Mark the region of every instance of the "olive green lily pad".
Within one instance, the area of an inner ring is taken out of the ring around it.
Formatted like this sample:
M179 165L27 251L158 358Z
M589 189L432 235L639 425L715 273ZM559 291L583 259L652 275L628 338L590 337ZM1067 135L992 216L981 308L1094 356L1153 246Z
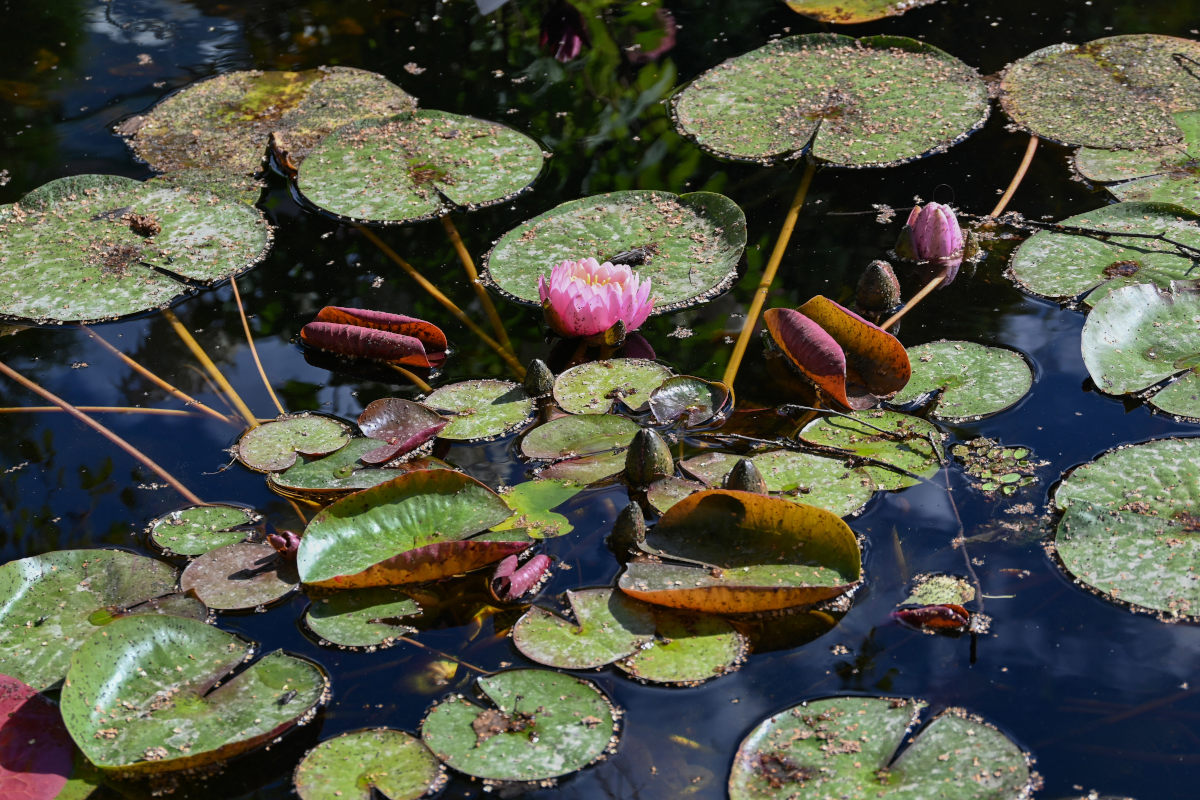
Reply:
M1173 414L1200 420L1200 386L1196 371L1200 364L1200 290L1175 284L1165 292L1150 284L1139 284L1115 289L1098 301L1087 317L1081 338L1084 362L1096 386L1108 394L1125 394L1148 389L1165 379L1179 374L1179 379L1167 386L1174 391L1152 393L1149 403Z
M401 730L378 728L352 731L323 741L307 753L297 767L294 778L295 790L302 800L370 800L381 797L391 800L414 800L435 792L446 780L443 766L418 737Z
M1032 371L1025 359L1015 351L972 342L943 340L907 348L913 372L908 383L890 402L896 405L913 403L934 392L938 392L930 414L936 419L951 422L972 420L1008 409L1027 394L1033 383Z
M561 373L556 378L553 389L554 399L564 410L574 414L606 414L612 411L615 403L619 401L634 411L646 410L652 392L673 374L671 370L653 361L631 358L620 358L582 363Z
M808 34L784 38L724 62L699 76L675 95L672 108L677 128L703 148L722 157L766 163L795 158L807 152L823 163L859 167L897 165L950 147L983 124L989 113L987 89L975 70L936 47L903 37L875 36L858 39L836 34Z
M326 455L344 447L350 440L350 429L346 424L326 416L304 413L277 419L250 429L239 439L234 452L239 461L250 469L262 472L279 472L287 469L297 462L297 453L308 455Z
M914 586L908 597L903 601L903 605L933 605L950 604L963 605L975 599L975 589L968 581L960 577L949 575L935 574L933 575L919 575L914 578Z
M165 562L118 550L70 550L53 552L9 562L0 567L0 672L17 678L41 691L59 681L65 675L71 655L92 632L113 621L119 612L138 613L132 607L176 590L176 570Z
M236 201L224 200L205 191L154 180L142 182L111 175L81 175L55 180L28 194L0 218L0 281L8 288L0 302L0 315L36 322L69 322L105 320L164 306L201 285L211 285L249 269L265 257L272 241L271 229L259 211Z
M275 650L229 678L229 674L252 654L252 643L202 622L185 618L134 616L113 621L102 636L89 637L73 654L61 697L61 710L71 736L91 762L103 769L129 774L183 769L221 761L271 740L312 713L325 697L328 682L322 670L310 661Z
M855 412L847 416L829 416L809 424L800 432L800 438L809 443L831 447L890 465L896 469L869 464L862 467L876 483L877 488L884 490L898 489L913 485L935 474L941 466L944 454L941 442L942 435L935 425L923 419L891 411L876 410Z
M1164 236L1192 248L1200 248L1200 215L1178 206L1153 203L1127 202L1108 206L1063 220L1060 224L1111 233L1106 236L1040 231L1029 238L1014 253L1010 266L1011 275L1020 286L1033 293L1062 300L1092 292L1085 301L1093 305L1104 293L1123 285L1149 282L1166 289L1171 281L1191 278L1192 258L1186 253L1181 253L1169 243L1144 236ZM1138 238L1120 236L1124 232L1139 234ZM1100 292L1091 291L1103 285Z
M478 688L496 708L481 708L460 695L450 696L433 707L421 725L421 735L427 746L445 763L459 771L478 778L509 781L541 781L575 772L598 760L615 740L616 712L606 697L590 682L550 670L515 669L478 679Z
M270 488L284 496L305 498L325 502L352 492L378 485L407 472L422 469L451 469L450 464L432 457L419 457L386 467L367 466L359 458L379 447L379 440L360 437L351 439L345 446L329 455L306 461L300 461L282 472L269 474L268 481Z
M193 560L180 577L181 590L193 592L207 607L219 610L250 610L276 602L298 588L294 566L287 562L270 544L242 542L217 548Z
M1180 112L1172 115L1183 135L1183 142L1130 151L1092 148L1079 148L1072 161L1076 172L1088 180L1104 184L1107 191L1119 200L1157 202L1176 204L1200 214L1200 172L1196 164L1200 156L1200 112Z
M444 412L452 412L453 418L449 425L438 434L439 438L459 441L496 438L522 427L533 417L534 403L520 385L502 380L485 379L465 381L441 387L429 395L424 401L425 406Z
M160 101L147 115L131 118L117 128L126 137L136 156L160 172L175 172L186 169L217 170L233 179L253 175L261 170L264 153L273 132L293 165L301 164L310 149L333 129L357 120L392 115L415 108L416 100L379 74L346 67L324 67L297 72L256 70L228 72L194 84Z
M655 419L660 425L680 421L689 428L711 422L719 422L729 412L732 402L732 395L725 383L708 381L690 376L674 376L665 381L650 394L649 407Z
M836 24L857 24L900 15L914 8L934 2L934 0L787 0L788 6L798 14L824 22Z
M244 540L249 532L246 528L262 520L261 515L251 509L232 505L215 504L200 506L192 506L173 511L154 520L150 525L150 537L154 544L169 553L190 556L201 555L219 547Z
M502 236L487 255L483 279L499 293L515 301L540 305L537 279L561 261L593 257L602 262L637 251L633 269L652 282L653 314L661 314L706 302L729 288L736 278L737 267L746 243L745 214L731 199L715 193L701 192L676 195L667 192L634 190L609 193L567 202L527 221Z
M473 478L451 470L422 470L401 475L393 480L340 499L315 516L307 526L297 552L297 567L303 583L342 589L392 585L435 579L473 570L525 548L528 542L470 541L470 537L507 519L513 512L499 495Z
M656 635L649 646L640 649L632 655L616 662L617 667L634 678L648 683L692 686L735 671L745 659L749 650L747 639L724 618L709 614L699 614L655 607L653 614Z
M603 666L631 654L653 641L655 628L651 607L610 588L567 591L567 598L575 621L571 622L543 608L532 606L515 624L512 631L513 643L526 657L541 664L562 669L585 669Z
M864 469L846 466L844 460L793 450L772 450L748 456L763 477L769 491L790 500L824 508L844 518L860 509L876 494L875 482ZM681 468L711 486L720 486L726 475L743 456L713 451L680 462Z
M568 481L586 486L597 483L621 473L625 468L627 454L625 450L613 452L606 452L598 454L565 459L554 463L536 472L539 479Z
M552 510L575 496L583 489L582 485L571 481L544 479L521 482L501 495L514 513L512 517L496 526L492 530L522 529L532 539L546 539L564 535L573 531L573 526L565 516Z
M1027 755L996 728L955 708L941 713L913 735L924 702L880 697L835 697L796 705L763 720L742 742L736 754L728 785L731 800L809 796L849 798L943 798L947 800L1006 800L1028 797L1033 789Z
M322 210L345 220L378 223L404 223L441 216L456 208L479 208L503 202L526 190L539 176L545 159L540 145L528 136L501 124L438 111L419 110L386 119L367 120L337 129L314 147L300 168L297 183L303 197Z
M1071 472L1055 491L1054 500L1057 508L1064 509L1074 503L1089 503L1106 509L1127 510L1168 519L1182 519L1200 506L1200 439L1161 439L1110 451Z
M529 431L521 441L520 451L526 458L555 461L539 475L544 479L566 480L586 485L618 473L624 469L627 449L640 429L639 425L628 418L612 414L589 414L558 417Z
M1195 80L1193 64L1200 60L1200 42L1150 33L1101 38L1082 45L1058 44L1040 49L1008 65L1001 76L1001 107L1018 126L1042 138L1069 144L1111 149L1136 149L1180 142L1182 134L1172 117L1173 112L1200 110L1200 84Z
M405 593L389 587L380 587L339 592L312 601L305 615L305 624L322 642L340 647L379 648L391 646L399 637L413 633L416 629L405 623L403 619L421 614L423 610L418 603Z
M646 499L659 513L664 513L675 504L694 493L710 487L700 482L674 476L667 476L651 483L646 492Z

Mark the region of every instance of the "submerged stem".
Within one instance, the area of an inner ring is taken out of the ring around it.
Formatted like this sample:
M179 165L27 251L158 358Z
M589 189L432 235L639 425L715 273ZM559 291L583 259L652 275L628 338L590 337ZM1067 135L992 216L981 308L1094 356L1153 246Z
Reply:
M267 377L255 345L238 287L235 278L231 278L231 285L248 345L259 374L267 391L279 414L283 416L286 412L275 393Z
M478 673L485 676L490 676L496 674L495 672L486 670L436 648L429 646L407 636L398 636L396 641L402 641L419 647L435 654L447 660L451 661Z
M251 428L258 427L259 423L257 418L241 398L213 361L209 357L200 345L171 309L163 309L161 313L167 320L171 327L201 364Z
M474 262L450 216L446 214L439 218L462 264L468 280L492 326L498 340L511 354L514 350L503 323L489 293L480 281Z

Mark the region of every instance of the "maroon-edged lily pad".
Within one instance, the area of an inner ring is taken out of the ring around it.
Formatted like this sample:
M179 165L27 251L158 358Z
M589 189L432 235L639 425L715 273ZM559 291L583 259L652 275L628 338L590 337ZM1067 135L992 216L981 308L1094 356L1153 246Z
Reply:
M191 591L210 608L227 611L252 609L273 603L291 593L298 584L294 563L281 555L273 544L241 542L214 549L191 562L180 577L180 586L185 591Z
M436 326L426 321L402 315L379 311L328 306L320 311L314 321L307 324L301 329L301 339L306 345L339 355L385 362L420 368L437 368L445 362L448 343L444 333Z
M366 464L379 465L410 452L436 437L438 433L450 423L449 419L419 403L400 398L388 397L375 400L367 406L358 418L358 425L366 437L382 441L382 445L360 456L359 460Z
M57 707L34 689L16 678L0 674L0 795L9 800L49 800L58 796L69 780L73 770L75 748Z

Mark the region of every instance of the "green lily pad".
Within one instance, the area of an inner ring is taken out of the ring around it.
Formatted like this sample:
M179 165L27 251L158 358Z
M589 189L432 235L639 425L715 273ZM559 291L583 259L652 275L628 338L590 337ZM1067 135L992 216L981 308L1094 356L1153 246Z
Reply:
M250 610L276 602L298 588L295 570L270 544L242 542L220 547L193 560L180 577L181 590L193 592L207 607L219 610Z
M1015 351L971 342L943 340L907 348L912 368L912 375L908 383L890 402L897 405L912 403L934 392L938 393L930 414L936 419L951 422L972 420L1008 409L1024 397L1032 385L1033 373L1025 359Z
M485 258L484 280L499 293L515 301L540 305L537 279L561 261L593 257L602 262L635 250L644 254L634 269L652 282L653 314L662 314L706 302L729 288L736 278L736 268L747 240L744 212L731 200L719 194L704 192L675 195L664 191L619 191L568 202L527 221L502 236Z
M619 474L625 469L627 451L622 450L615 452L608 452L592 455L565 459L554 463L536 472L539 479L569 481L586 487Z
M671 370L652 361L643 359L621 358L582 363L557 375L552 394L560 407L572 414L607 414L611 411L618 400L636 412L646 409L652 392L673 374Z
M325 416L304 413L292 416L287 416L252 428L242 435L235 448L235 454L241 463L251 469L262 472L279 472L287 469L297 462L297 453L308 455L326 455L344 447L351 439L349 426L339 421Z
M275 491L285 496L306 498L325 502L352 492L378 485L407 472L422 469L451 469L450 465L437 458L421 457L387 467L370 467L359 461L361 457L379 447L379 440L360 437L351 439L344 447L326 456L309 461L300 461L282 472L270 474L267 484Z
M1061 224L1114 233L1106 239L1080 234L1038 231L1014 252L1010 266L1011 275L1022 288L1039 295L1062 300L1093 292L1084 301L1092 305L1105 293L1122 285L1149 282L1166 289L1173 280L1187 279L1193 263L1189 255L1177 253L1169 243L1153 239L1121 237L1122 232L1153 236L1163 235L1192 248L1200 248L1200 216L1179 206L1151 203L1127 202L1108 206L1063 220ZM1100 292L1091 291L1102 285Z
M673 476L667 476L651 483L646 492L646 499L659 513L665 513L669 508L697 491L701 491L709 487L699 482Z
M271 229L259 211L236 201L224 200L205 191L157 181L142 182L111 175L80 175L55 180L28 194L0 218L0 281L8 288L0 302L0 314L34 322L71 322L104 320L161 307L194 290L195 285L210 285L240 274L265 258L272 240Z
M675 376L668 379L650 393L649 407L658 424L667 424L679 420L688 428L723 419L730 409L732 401L731 391L724 383L708 381L690 376Z
M154 544L168 553L190 556L201 555L219 547L244 540L249 532L246 528L260 521L263 517L251 509L238 506L215 504L216 505L191 506L171 512L156 519L150 524L149 535Z
M976 488L986 493L1015 494L1019 488L1037 482L1036 471L1046 466L1048 462L1034 459L1031 449L1023 446L1005 446L987 437L978 437L951 447L951 454L963 464L964 471L971 477Z
M302 800L369 800L380 796L389 800L416 800L438 790L446 780L443 766L418 737L401 730L380 728L353 731L325 740L307 753L297 767L294 778L295 790Z
M787 0L788 6L798 14L824 22L836 24L857 24L900 15L914 8L934 2L934 0Z
M496 707L483 709L456 694L434 705L421 725L421 735L427 746L445 763L459 771L478 778L511 781L541 781L575 772L598 760L615 740L616 712L605 696L590 682L550 670L515 669L478 679L478 688Z
M59 681L65 674L72 654L91 633L123 613L138 613L132 607L176 590L176 570L165 562L118 550L70 550L53 552L9 562L0 567L0 673L15 677L41 691Z
M993 800L1028 797L1033 785L1027 757L1010 739L990 725L955 708L942 712L910 738L925 703L878 697L837 697L803 703L764 719L738 747L729 781L730 800L810 796L849 798L944 798L948 800Z
M848 416L829 416L810 423L799 434L802 440L814 444L837 448L851 454L870 458L894 466L896 470L881 466L866 465L862 468L871 476L880 490L898 489L913 485L937 472L944 458L940 432L936 426L926 420L897 412L877 410L856 412Z
M960 577L949 575L918 575L913 580L914 587L907 598L903 601L903 605L935 605L950 604L963 605L975 599L975 589L968 581Z
M1096 386L1108 394L1125 394L1144 390L1171 376L1181 375L1181 379L1169 385L1174 391L1165 396L1165 407L1160 402L1161 391L1152 395L1148 402L1171 413L1196 419L1200 417L1200 386L1197 382L1196 368L1200 366L1200 292L1196 288L1173 285L1166 293L1147 283L1115 289L1098 301L1087 317L1081 338L1084 362Z
M1071 472L1053 494L1056 507L1063 510L1073 503L1089 503L1106 509L1127 510L1168 519L1182 519L1200 507L1200 439L1161 439L1110 451Z
M479 481L452 470L425 470L408 473L383 484L340 499L315 516L307 526L297 551L297 566L302 582L332 588L362 588L431 580L478 568L527 547L527 542L471 542L470 537L507 519L513 513L502 498Z
M546 460L596 454L602 452L627 448L640 429L639 425L628 418L612 414L558 417L529 431L522 440L520 448L523 455L528 458Z
M456 208L480 208L507 201L528 188L539 176L545 159L540 145L530 137L501 124L438 111L418 110L385 119L367 120L338 129L316 144L301 166L297 180L299 192L315 206L342 219L376 223L404 223L441 216Z
M485 379L465 381L441 387L429 395L424 402L425 406L445 412L453 412L453 420L438 434L439 438L460 441L495 438L521 428L532 418L535 404L520 385L506 381Z
M1183 135L1183 143L1133 150L1112 150L1081 147L1074 156L1073 164L1077 173L1088 180L1104 184L1107 191L1119 200L1157 202L1176 204L1200 214L1200 173L1197 169L1197 162L1200 157L1200 112L1179 112L1172 116Z
M1008 65L1001 76L1001 107L1017 125L1042 138L1068 144L1111 149L1134 149L1176 143L1183 137L1172 116L1172 112L1200 110L1200 90L1191 65L1200 59L1200 42L1148 33L1101 38L1082 45L1058 44L1040 49Z
M523 482L514 486L502 495L505 501L514 512L513 516L493 528L495 530L523 529L531 539L546 539L564 535L573 531L573 526L565 516L552 510L578 494L584 486L572 481L543 479Z
M276 650L232 676L228 675L252 654L252 643L202 622L182 618L135 616L112 621L103 635L90 637L73 654L61 697L62 714L72 738L95 766L124 773L155 772L183 769L221 761L267 742L312 713L325 697L328 679L315 663Z
M293 165L302 163L309 150L333 129L360 119L392 115L415 108L415 99L377 73L345 67L323 67L298 72L257 70L228 72L194 84L165 98L144 116L131 118L117 129L127 139L135 155L160 172L175 172L186 169L215 170L232 178L250 176L260 171L270 135L275 132Z
M632 655L616 662L617 667L634 678L648 683L692 686L735 671L745 659L749 650L747 639L726 620L718 616L655 608L653 614L656 635L649 646L640 649Z
M325 643L341 647L380 648L391 646L398 637L413 633L416 629L406 624L403 620L423 613L420 605L405 593L389 587L381 587L340 592L313 600L306 612L304 624Z
M766 483L768 491L790 500L827 509L842 518L859 510L874 496L876 489L875 482L864 469L849 467L841 460L799 451L785 450L772 450L748 456L758 469ZM679 462L682 469L713 487L720 486L726 475L743 456L713 451Z
M512 631L513 643L526 657L541 664L562 669L585 669L603 666L629 655L654 640L655 626L650 607L611 588L574 590L566 592L575 623L537 606L532 606L515 624Z
M809 34L779 39L751 52L735 57L700 75L675 95L672 108L677 128L703 148L719 156L768 164L808 153L820 161L841 166L886 166L902 163L948 148L982 125L989 113L987 90L979 75L963 62L930 45L903 37L875 36L856 39L836 34Z

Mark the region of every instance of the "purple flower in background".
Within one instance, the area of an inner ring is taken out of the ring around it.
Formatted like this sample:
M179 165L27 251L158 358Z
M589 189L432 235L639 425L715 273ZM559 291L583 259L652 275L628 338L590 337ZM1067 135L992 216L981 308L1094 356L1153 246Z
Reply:
M559 1L542 18L539 44L541 48L551 54L558 62L565 63L578 57L587 43L586 32L586 24L580 12L569 3Z

